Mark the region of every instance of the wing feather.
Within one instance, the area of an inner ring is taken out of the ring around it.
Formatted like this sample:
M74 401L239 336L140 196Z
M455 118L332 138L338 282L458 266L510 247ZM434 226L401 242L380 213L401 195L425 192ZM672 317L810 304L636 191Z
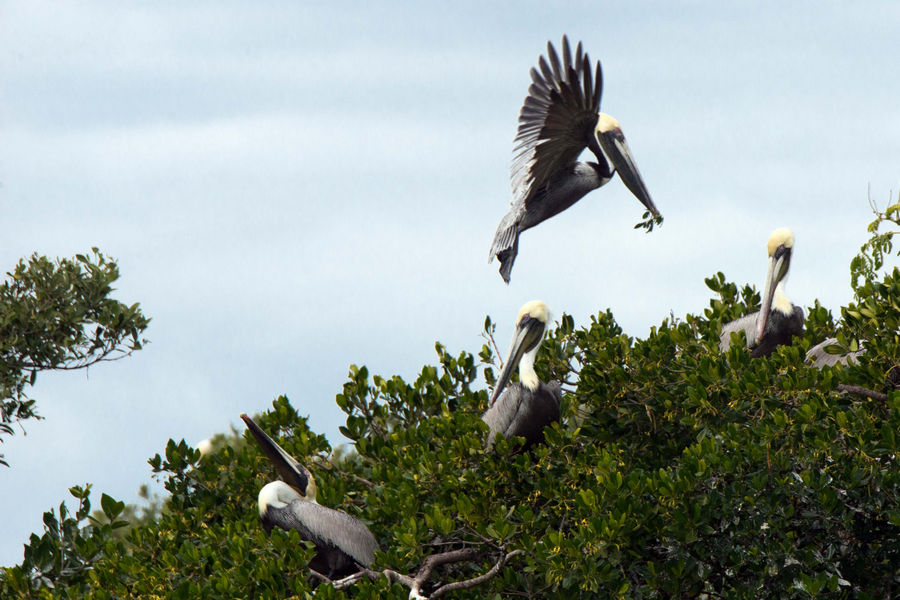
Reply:
M731 342L731 334L743 331L747 341L753 340L759 312L758 311L730 322L723 326L720 338L720 351L725 352L730 348Z
M552 70L552 78L556 80L563 79L563 73L558 56L552 44L548 40L547 50L547 54Z
M580 40L577 45L574 64L576 69L580 69L581 67L583 55L583 48Z
M552 70L547 61L542 55L539 59L539 68L544 80L547 82L551 82L555 81Z
M829 338L809 349L806 355L805 360L813 366L820 369L825 366L834 366L838 364L846 365L851 364L856 364L859 362L858 358L864 351L864 343L860 343L860 347L857 351L844 354L831 354L825 351L826 347L838 344L837 338Z
M589 58L585 57L585 65L583 81L583 87L584 93L581 99L583 103L583 108L587 108L589 102L593 100L593 89L592 76Z
M564 36L562 42L562 59L557 53L552 43L548 42L547 56L539 57L537 67L530 70L532 81L520 112L518 129L514 142L511 181L514 204L527 201L558 172L571 166L585 148L596 124L602 90L602 79L599 61L596 67L597 76L592 78L590 58L583 52L581 42L577 45L573 61L568 39Z
M599 107L601 96L602 94L603 80L601 63L598 61L596 65L596 71L594 79L595 84L594 87L594 96L592 100L592 105Z
M332 546L342 551L361 564L367 566L374 562L374 552L379 549L377 542L365 524L344 512L325 507L313 502L302 500L294 500L287 506L279 509L269 508L268 517L282 529L296 529L302 536L318 546Z

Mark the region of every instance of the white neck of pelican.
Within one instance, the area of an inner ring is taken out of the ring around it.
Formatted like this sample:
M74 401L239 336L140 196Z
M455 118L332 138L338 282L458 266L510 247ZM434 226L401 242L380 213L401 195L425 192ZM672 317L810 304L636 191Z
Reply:
M523 355L519 363L519 378L522 385L532 391L536 391L541 383L534 369L534 363L540 344L537 344L534 348Z
M268 507L281 508L288 505L295 500L305 500L313 503L317 503L315 497L309 498L302 495L292 487L282 481L278 480L266 484L260 491L258 497L258 506L260 517L264 516Z
M784 315L789 316L793 314L793 306L791 301L789 300L784 291L784 282L782 281L777 285L772 302L773 310L776 310Z

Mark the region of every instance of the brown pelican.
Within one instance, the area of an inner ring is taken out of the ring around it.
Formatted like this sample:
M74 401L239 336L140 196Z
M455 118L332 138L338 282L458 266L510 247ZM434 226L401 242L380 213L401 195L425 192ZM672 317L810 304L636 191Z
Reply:
M624 183L654 217L659 218L659 213L648 192L637 168L618 122L610 116L599 112L602 89L602 74L600 62L596 62L596 74L592 76L591 61L578 42L573 62L568 40L564 35L562 42L562 64L552 44L548 42L547 58L539 57L539 70L531 68L532 82L520 113L511 172L513 199L509 212L501 220L490 250L489 263L495 255L499 260L501 277L508 283L517 252L519 234L570 207L589 192L606 184L617 171ZM586 147L596 156L597 162L576 162Z
M858 350L840 354L829 354L824 348L838 344L837 338L829 338L809 349L804 359L814 367L820 369L825 366L835 366L836 364L849 365L858 363L858 357L864 353L864 342L860 342Z
M344 512L321 506L316 501L316 483L311 473L277 444L246 414L240 414L262 451L270 460L283 480L269 483L260 490L258 500L260 517L267 532L275 526L287 530L293 529L298 531L303 539L313 542L317 552L309 564L310 568L325 575L330 579L342 577L358 571L358 565L368 566L374 561L374 552L379 549L377 542L365 524Z
M520 309L516 322L516 330L508 358L501 372L491 397L489 407L482 416L482 420L489 426L488 448L492 446L495 435L500 434L506 437L521 436L526 439L526 448L543 439L543 428L560 419L561 384L557 382L546 384L540 381L534 370L534 361L550 317L549 309L542 301L530 301ZM513 371L518 365L520 381L504 389Z
M725 353L731 345L731 333L743 331L752 357L768 356L780 345L791 345L793 336L801 336L803 330L804 314L802 308L794 306L784 293L783 282L788 272L794 243L794 237L791 229L781 228L775 230L770 236L767 245L769 264L763 293L761 310L726 324L723 328L720 338L720 350Z

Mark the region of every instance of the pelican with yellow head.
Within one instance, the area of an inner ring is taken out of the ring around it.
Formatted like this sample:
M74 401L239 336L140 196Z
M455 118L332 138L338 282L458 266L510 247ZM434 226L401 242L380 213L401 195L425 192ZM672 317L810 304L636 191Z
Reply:
M538 377L534 369L534 361L550 319L550 312L546 304L540 301L530 301L521 308L516 319L516 328L508 358L501 371L492 394L489 406L481 418L490 428L488 447L492 446L495 437L499 434L508 437L521 436L525 438L527 447L543 440L543 431L545 427L560 419L561 386L559 382L544 383ZM519 372L519 381L507 387L510 377L517 368Z
M563 36L561 58L549 41L546 55L539 58L538 69L531 68L532 83L520 112L511 171L513 198L510 209L498 225L489 254L489 262L496 256L500 262L500 274L507 284L517 253L520 234L570 207L588 193L605 185L618 173L624 184L659 224L661 217L641 177L619 123L612 117L599 111L603 82L600 61L594 66L579 41L573 59L568 39ZM577 162L584 149L589 149L598 162Z
M779 228L772 232L767 242L768 268L763 290L761 310L729 323L723 327L720 339L720 350L725 353L731 345L731 333L744 332L747 346L751 349L751 357L769 356L780 345L791 345L794 337L803 334L804 314L802 308L793 305L784 292L784 282L788 273L794 245L794 234L789 228Z

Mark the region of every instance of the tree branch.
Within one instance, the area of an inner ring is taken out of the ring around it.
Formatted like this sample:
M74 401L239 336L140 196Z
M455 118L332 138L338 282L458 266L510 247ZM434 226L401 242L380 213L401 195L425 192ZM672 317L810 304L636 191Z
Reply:
M445 584L434 591L429 598L432 600L439 598L445 594L456 590L467 589L481 584L497 576L504 565L509 559L523 553L522 549L518 549L507 553L503 553L500 557L495 565L487 572L479 576L466 580Z
M400 583L410 589L409 599L414 600L433 600L453 591L475 587L497 576L504 565L510 559L524 552L520 549L507 553L501 546L499 559L490 570L478 576L465 580L449 583L439 587L429 596L422 595L421 589L430 577L436 567L475 559L482 554L474 548L465 548L432 555L426 558L415 577L402 574L390 569L378 571L362 567L358 572L338 580L332 580L317 571L310 569L311 574L320 581L331 585L336 589L345 589L366 578L375 581L383 576L393 583Z
M837 386L838 391L843 391L851 394L870 398L871 399L879 401L886 401L888 398L887 394L879 392L859 386L843 384Z

